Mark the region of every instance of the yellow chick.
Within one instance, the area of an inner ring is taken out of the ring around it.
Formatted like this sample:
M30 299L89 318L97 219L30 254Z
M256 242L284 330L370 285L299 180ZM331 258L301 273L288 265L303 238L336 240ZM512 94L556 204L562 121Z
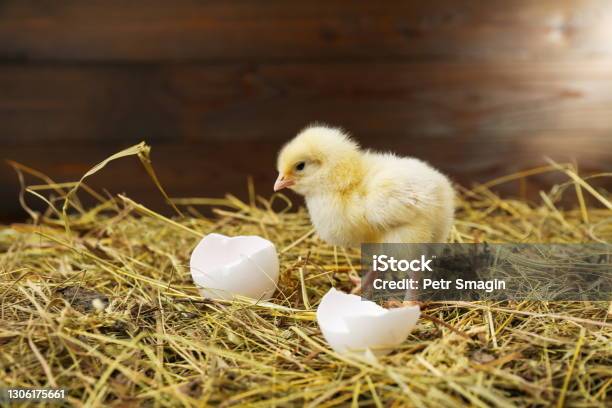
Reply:
M275 192L287 187L304 196L311 220L319 236L329 244L343 246L357 246L363 243L381 243L385 242L412 243L446 242L454 219L454 191L447 177L424 162L414 158L400 157L390 153L381 153L364 150L341 129L315 125L303 130L280 150L277 165L279 175L274 186Z

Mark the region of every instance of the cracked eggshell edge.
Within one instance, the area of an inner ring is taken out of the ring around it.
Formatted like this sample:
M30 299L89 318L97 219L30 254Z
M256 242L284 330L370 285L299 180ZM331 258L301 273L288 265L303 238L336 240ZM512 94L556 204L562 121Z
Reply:
M344 293L331 288L322 299L317 310L317 321L324 337L334 351L345 354L356 353L364 356L370 351L377 356L381 356L390 352L404 341L415 326L420 316L420 309L418 305L391 309L386 309L370 301L364 300L358 296Z
M271 298L276 289L279 276L279 264L277 252L273 243L258 236L242 236L230 237L220 234L212 233L205 236L197 245L193 251L190 260L190 272L203 297L214 299L232 300L236 294L258 300L267 300ZM220 259L228 256L230 251L234 251L234 259Z

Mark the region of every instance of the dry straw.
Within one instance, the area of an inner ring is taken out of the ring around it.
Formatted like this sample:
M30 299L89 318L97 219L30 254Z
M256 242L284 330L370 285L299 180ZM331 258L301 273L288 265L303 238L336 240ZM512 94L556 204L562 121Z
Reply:
M138 155L162 192L148 157L148 146L140 144L117 154L93 168L79 183L58 183L28 167L12 162L22 181L25 172L44 183L23 188L21 200L24 206L35 196L46 201L49 209L42 215L30 210L31 223L0 227L0 387L64 387L73 406L166 406L237 405L260 406L468 406L610 406L612 391L612 324L608 305L602 302L434 303L425 305L425 313L433 319L420 321L416 330L396 351L374 363L347 359L329 350L317 326L314 312L320 298L331 286L350 291L359 260L357 251L331 247L318 240L304 210L291 208L291 202L280 194L268 199L256 196L251 184L248 204L231 195L221 199L171 199L179 216L168 218L125 196L106 198L85 185L86 177L101 169L111 160L131 155ZM588 178L581 178L572 165L551 163L547 166L505 177L469 190L461 189L452 239L457 242L612 242L612 207L609 193L593 188ZM202 300L193 285L187 268L190 252L202 235L213 231L229 235L257 234L272 240L279 247L281 266L280 286L273 302L218 302ZM567 182L541 194L541 204L501 199L489 189L492 185L551 171L567 174ZM556 204L563 193L576 195L578 207L564 212ZM215 217L203 217L197 207L212 206ZM98 203L87 208L79 199L87 195Z

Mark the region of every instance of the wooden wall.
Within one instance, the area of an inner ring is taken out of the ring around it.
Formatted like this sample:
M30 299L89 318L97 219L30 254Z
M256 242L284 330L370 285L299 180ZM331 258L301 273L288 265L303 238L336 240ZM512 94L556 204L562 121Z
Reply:
M612 2L547 0L447 1L183 1L55 1L3 0L0 4L0 156L30 165L61 181L76 179L93 164L121 148L146 139L153 147L153 159L162 181L173 196L219 196L228 191L244 196L247 175L253 175L260 194L271 194L276 150L302 127L314 120L343 126L365 145L415 155L431 162L465 185L544 163L544 155L559 160L575 159L585 172L612 170ZM113 192L123 192L158 209L162 201L135 159L113 164L92 182ZM0 215L4 220L24 217L17 200L18 179L8 166L0 167ZM531 189L543 188L555 180L543 176L532 181ZM517 186L508 184L502 191L512 195Z

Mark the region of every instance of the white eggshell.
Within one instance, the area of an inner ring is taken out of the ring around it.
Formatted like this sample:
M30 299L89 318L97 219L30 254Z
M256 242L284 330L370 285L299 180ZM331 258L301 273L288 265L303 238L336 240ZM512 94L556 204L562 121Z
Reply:
M381 356L390 352L404 341L415 326L420 314L420 309L418 305L391 309L386 309L370 301L364 300L358 296L344 293L332 288L323 296L317 310L317 320L323 335L334 351L345 354L353 352L363 355L367 354L368 349L377 356Z
M279 264L277 252L273 243L258 236L245 236L229 237L219 234L213 233L204 237L192 252L190 263L191 276L205 298L232 300L235 294L259 300L266 300L271 298L275 290L279 275Z

